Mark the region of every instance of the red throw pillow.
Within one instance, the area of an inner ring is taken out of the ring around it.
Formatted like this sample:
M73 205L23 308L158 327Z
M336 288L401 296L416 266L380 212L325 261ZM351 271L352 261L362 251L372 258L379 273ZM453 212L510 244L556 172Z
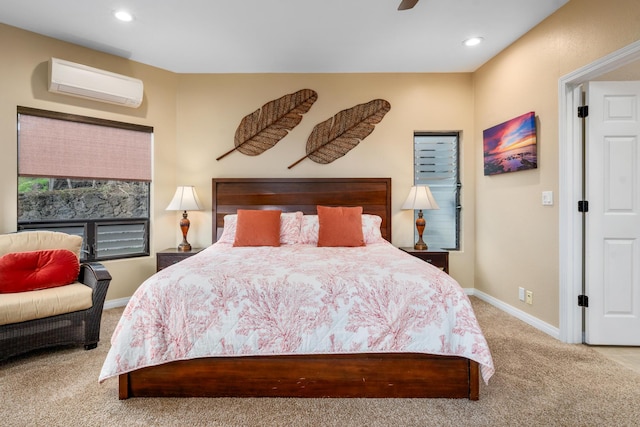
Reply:
M317 246L332 247L341 246L350 247L365 246L362 228L362 207L337 207L317 206L318 219L319 223L318 240Z
M281 214L281 210L237 210L237 222L235 238L233 246L237 247L246 246L271 246L280 247L280 228L281 222L280 218Z
M57 249L53 250L47 250L13 253L6 254L0 258L0 293L11 293L29 291L66 285L76 281L80 270L79 260L73 252L65 249Z

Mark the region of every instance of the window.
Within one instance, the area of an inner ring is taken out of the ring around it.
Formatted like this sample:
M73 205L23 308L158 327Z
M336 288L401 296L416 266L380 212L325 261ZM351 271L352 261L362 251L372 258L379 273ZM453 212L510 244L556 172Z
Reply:
M459 242L460 214L461 207L459 201L460 187L458 157L459 133L455 132L445 133L415 132L414 137L414 185L428 185L440 209L423 211L426 222L426 226L423 236L429 247L456 250L460 248Z
M148 127L22 107L18 107L18 231L45 229L83 236L82 261L88 261L149 255L149 226L152 128Z

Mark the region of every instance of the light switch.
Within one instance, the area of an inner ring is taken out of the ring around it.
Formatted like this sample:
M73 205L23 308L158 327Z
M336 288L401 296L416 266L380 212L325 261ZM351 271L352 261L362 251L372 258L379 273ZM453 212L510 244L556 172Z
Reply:
M542 205L549 206L553 205L553 192L551 191L543 191L542 194Z

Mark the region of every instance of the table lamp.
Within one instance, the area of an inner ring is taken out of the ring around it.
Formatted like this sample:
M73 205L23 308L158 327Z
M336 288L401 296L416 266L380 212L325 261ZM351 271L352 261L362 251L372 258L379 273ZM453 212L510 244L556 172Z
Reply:
M201 210L201 205L195 190L194 186L178 186L173 198L165 210L182 211L184 212L179 224L183 236L183 240L178 247L178 251L187 252L192 249L187 240L187 234L190 226L190 222L187 216L187 210Z
M419 210L417 219L416 220L416 226L419 238L415 244L413 249L420 250L427 250L428 248L427 244L423 241L423 233L425 228L426 222L423 216L422 209L439 209L439 207L433 196L429 187L425 185L421 185L419 186L412 186L408 196L401 208L405 210Z

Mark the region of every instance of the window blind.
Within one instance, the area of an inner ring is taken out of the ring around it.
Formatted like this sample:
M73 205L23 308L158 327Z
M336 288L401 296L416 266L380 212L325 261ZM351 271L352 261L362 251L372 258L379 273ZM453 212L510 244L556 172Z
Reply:
M23 176L36 176L45 177L135 181L151 181L151 148L152 136L151 132L65 120L22 113L18 113L18 175Z
M96 245L95 250L97 258L104 259L129 256L139 254L147 251L147 245L148 239L146 235L148 226L147 221L142 221L135 223L124 223L120 224L96 223Z
M426 222L426 226L423 236L429 247L448 249L459 249L459 214L461 207L459 203L459 194L460 186L458 168L458 133L414 133L414 185L428 185L440 209L423 211Z

